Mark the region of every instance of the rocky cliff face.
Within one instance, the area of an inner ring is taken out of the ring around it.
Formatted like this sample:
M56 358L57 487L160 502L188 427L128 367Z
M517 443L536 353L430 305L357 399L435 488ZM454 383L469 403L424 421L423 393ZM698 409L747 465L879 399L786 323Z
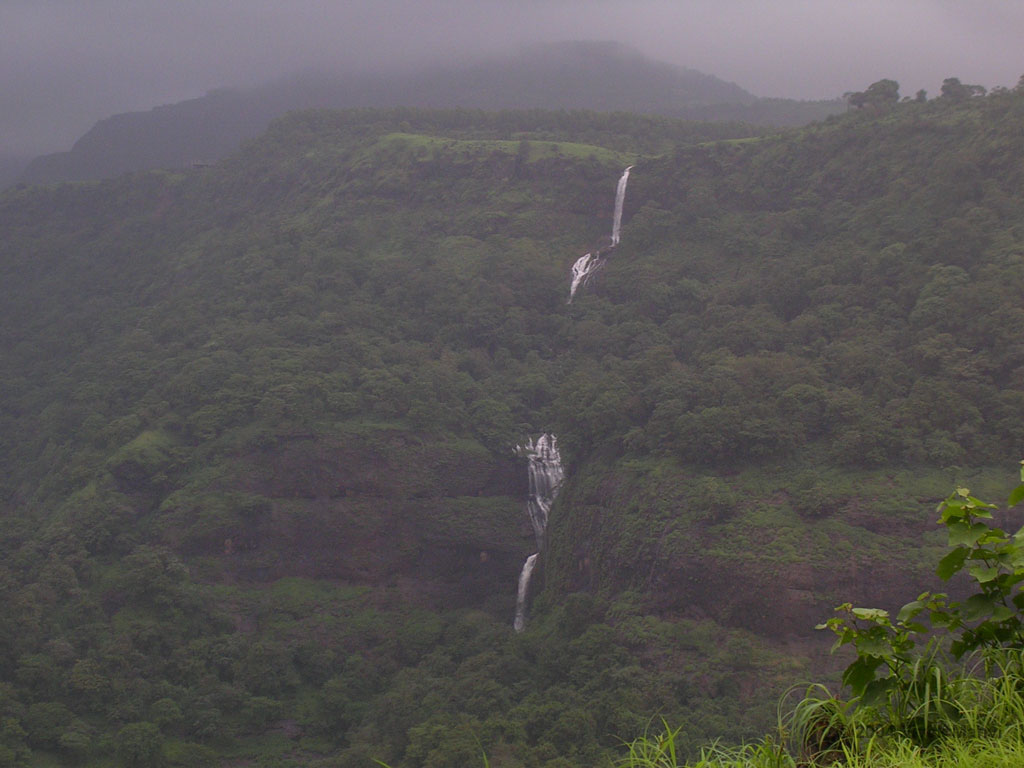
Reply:
M814 637L814 628L842 601L896 610L915 595L916 586L934 584L927 546L938 542L931 499L912 500L899 512L886 512L887 501L871 496L890 481L884 475L865 480L863 494L823 500L818 508L808 508L786 488L795 484L785 473L755 478L766 490L745 495L739 478L708 478L680 471L661 474L655 479L597 461L594 466L579 465L552 517L548 586L560 596L580 590L605 596L628 592L641 595L651 610L666 618L708 619L777 640Z
M304 434L282 435L256 451L234 455L229 472L190 494L173 494L161 503L162 541L187 556L217 558L225 577L268 582L287 577L337 580L356 585L399 586L411 601L439 607L485 607L496 599L500 610L511 609L517 570L533 545L533 534L524 510L525 474L519 460L498 461L478 445L467 441L440 442L401 430L387 430L364 440L353 435L350 442ZM211 509L219 505L225 514L211 520Z

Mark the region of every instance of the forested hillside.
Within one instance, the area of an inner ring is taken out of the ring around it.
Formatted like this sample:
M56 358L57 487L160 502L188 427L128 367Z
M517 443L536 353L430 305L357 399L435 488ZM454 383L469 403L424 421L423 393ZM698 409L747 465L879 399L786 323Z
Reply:
M956 479L994 493L1024 449L1019 423L1024 401L1023 94L1002 91L983 98L892 104L777 135L619 114L402 110L292 113L226 161L186 172L148 172L96 183L20 188L0 195L0 505L0 764L366 766L374 759L409 768L476 765L562 767L600 765L659 714L684 725L686 744L758 732L785 687L818 671L823 655L811 628L842 598L886 604L922 582L935 544L933 505ZM535 543L524 509L527 473L513 446L545 430L557 434L567 466L524 633L511 631L517 573ZM604 270L567 305L570 265L608 237L616 180L632 164L621 237Z

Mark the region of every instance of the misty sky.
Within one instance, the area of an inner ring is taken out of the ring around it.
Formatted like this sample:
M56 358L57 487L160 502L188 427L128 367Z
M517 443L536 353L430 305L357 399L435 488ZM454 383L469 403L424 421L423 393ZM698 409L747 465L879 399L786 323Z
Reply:
M632 45L650 56L717 75L761 96L829 99L887 76L898 80L905 95L923 87L935 95L944 77L955 76L973 84L1014 86L1024 70L1024 3L1014 0L509 0L0 0L0 152L39 153L66 149L97 120L117 112L142 109L201 95L214 87L263 83L299 69L334 67L379 68L445 58L505 52L527 43L567 40L614 40Z

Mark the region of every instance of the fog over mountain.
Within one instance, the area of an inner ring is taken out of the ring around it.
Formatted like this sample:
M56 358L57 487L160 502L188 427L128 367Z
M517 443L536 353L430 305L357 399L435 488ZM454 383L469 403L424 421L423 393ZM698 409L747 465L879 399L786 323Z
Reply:
M574 39L615 40L635 47L649 56L712 74L764 97L831 98L886 76L900 80L905 94L923 87L935 93L944 76L990 85L1012 85L1024 69L1017 42L1024 27L1024 7L1004 2L955 3L948 0L909 0L900 3L791 0L674 3L663 0L556 0L523 3L506 0L353 0L341 4L320 0L251 0L243 4L217 0L181 0L172 4L148 0L2 0L0 8L0 153L28 156L66 149L98 120L118 112L144 109L199 96L217 87L258 85L306 68L386 71L511 51L527 43Z
M101 120L78 140L70 151L39 155L9 180L39 183L107 178L137 170L186 167L214 162L235 152L243 141L263 133L270 121L296 109L331 109L417 107L500 111L512 109L580 110L657 115L700 121L743 123L764 128L805 125L846 109L843 100L815 101L759 99L736 85L707 74L647 58L634 49L612 42L566 41L528 46L512 56L492 56L461 63L423 67L413 73L351 74L306 73L252 89L220 89L197 99L191 99L145 111L123 113Z

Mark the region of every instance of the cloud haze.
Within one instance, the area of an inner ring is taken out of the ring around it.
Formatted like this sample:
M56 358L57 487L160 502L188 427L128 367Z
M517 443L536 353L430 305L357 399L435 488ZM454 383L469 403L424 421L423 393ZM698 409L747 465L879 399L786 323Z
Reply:
M65 149L97 120L115 112L142 109L195 96L224 85L253 85L306 67L395 68L422 61L502 52L530 42L576 39L619 40L651 56L729 79L758 95L828 99L886 76L899 80L906 94L923 87L934 93L947 75L990 86L1015 84L1024 67L1019 41L1024 33L1024 4L987 0L968 3L949 0L561 0L129 0L0 0L0 151L35 153Z

